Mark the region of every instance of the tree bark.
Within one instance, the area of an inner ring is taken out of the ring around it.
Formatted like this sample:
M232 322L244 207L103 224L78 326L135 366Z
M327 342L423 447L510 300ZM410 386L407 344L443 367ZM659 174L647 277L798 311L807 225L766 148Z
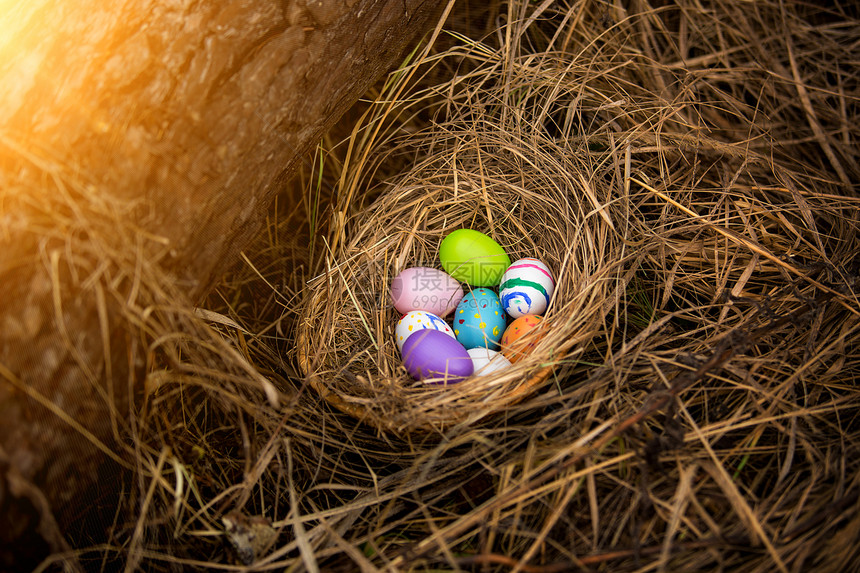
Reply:
M122 313L142 300L135 279L74 251L96 234L81 224L78 207L101 213L138 229L131 238L118 232L115 245L103 240L93 250L135 251L134 256L165 271L194 300L199 300L261 228L272 197L303 156L341 114L403 54L439 13L442 0L273 0L217 2L190 0L125 0L61 2L27 0L0 18L0 549L0 570L21 562L20 539L41 539L34 552L65 549L64 534L106 482L97 475L116 470L103 445L116 442L142 383L140 353L128 350L140 342ZM58 174L75 173L80 185L67 187ZM47 214L62 222L50 228L41 223Z

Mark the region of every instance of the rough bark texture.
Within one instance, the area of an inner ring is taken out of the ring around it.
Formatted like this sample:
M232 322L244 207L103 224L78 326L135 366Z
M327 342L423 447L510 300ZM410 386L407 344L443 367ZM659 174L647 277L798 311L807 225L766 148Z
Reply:
M140 381L141 360L129 349L139 342L122 315L124 305L136 305L134 279L112 276L92 260L88 265L71 256L65 234L72 228L77 241L86 240L87 229L76 227L74 209L63 231L26 224L42 203L38 187L58 192L49 172L27 153L76 173L94 192L75 201L104 201L114 215L137 226L140 254L175 278L193 300L201 297L260 228L277 185L324 132L379 76L396 64L405 47L428 29L441 4L441 0L279 0L207 2L192 0L118 0L51 3L43 0L21 4L1 25L12 30L0 35L0 358L0 543L0 570L11 566L23 543L40 540L33 553L65 548L63 536L72 522L81 523L83 509L101 496L94 483L110 489L111 462L95 444L121 440ZM4 194L11 182L33 181L33 198ZM125 301L104 292L122 283ZM116 249L128 248L118 236Z

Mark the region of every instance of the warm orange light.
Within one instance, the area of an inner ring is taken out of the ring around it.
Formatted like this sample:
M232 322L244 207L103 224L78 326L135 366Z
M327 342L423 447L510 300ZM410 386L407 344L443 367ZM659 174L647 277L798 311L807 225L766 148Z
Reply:
M27 0L0 0L0 67L4 67L16 56L15 52L20 50L19 42L24 32L34 24L34 16L46 5L46 0L31 1Z
M25 97L35 81L38 69L44 56L39 49L39 45L49 32L39 27L39 16L46 7L47 0L0 0L0 130L4 125L8 118L13 115L24 102Z

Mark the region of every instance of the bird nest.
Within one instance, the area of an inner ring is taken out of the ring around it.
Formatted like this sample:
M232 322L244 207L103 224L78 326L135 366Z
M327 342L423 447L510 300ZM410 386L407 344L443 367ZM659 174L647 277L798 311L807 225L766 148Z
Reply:
M473 144L467 149L443 148L409 172L343 226L342 237L334 239L343 246L331 254L326 271L310 281L298 334L298 360L311 385L336 407L384 430L440 429L497 414L549 382L559 366L575 364L593 347L593 340L603 332L605 316L614 305L616 291L623 286L624 264L606 184L585 187L571 150L547 139L527 161L516 149L532 147L526 141L490 130L471 134ZM404 268L418 266L441 268L438 256L440 242L448 233L461 227L483 231L501 245L512 260L533 256L545 262L555 274L556 287L535 348L512 367L489 375L474 375L458 384L432 385L414 381L405 371L393 332L400 315L391 302L391 280Z

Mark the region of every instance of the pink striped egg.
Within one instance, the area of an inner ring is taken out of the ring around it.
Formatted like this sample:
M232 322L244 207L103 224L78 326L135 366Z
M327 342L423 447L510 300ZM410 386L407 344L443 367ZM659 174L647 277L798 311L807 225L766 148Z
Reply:
M551 271L546 264L535 258L522 258L511 264L502 276L499 294L502 305L505 310L511 317L516 318L527 315L541 315L546 311L554 290L554 282Z

